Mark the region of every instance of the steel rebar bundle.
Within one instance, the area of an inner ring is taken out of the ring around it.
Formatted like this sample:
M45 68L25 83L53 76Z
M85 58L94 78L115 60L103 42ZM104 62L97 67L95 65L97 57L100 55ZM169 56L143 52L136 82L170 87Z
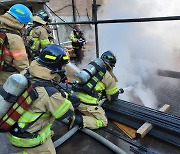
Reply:
M180 117L179 117L166 113L153 109L139 105L125 101L121 100L117 101L112 103L104 103L102 107L105 109L108 118L114 120L132 127L138 129L144 122L148 122L153 124L154 125L153 129L148 133L153 136L161 139L177 146L180 147Z

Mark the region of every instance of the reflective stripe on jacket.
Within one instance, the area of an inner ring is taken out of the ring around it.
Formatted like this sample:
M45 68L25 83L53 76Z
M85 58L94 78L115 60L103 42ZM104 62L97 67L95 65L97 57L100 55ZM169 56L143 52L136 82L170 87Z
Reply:
M18 126L23 130L27 125L28 124L35 121L27 130L27 132L31 133L38 132L38 135L33 138L21 138L17 136L13 135L9 133L8 136L9 139L12 144L18 147L31 147L36 146L43 143L46 139L52 135L51 127L54 120L55 119L64 118L72 113L73 110L72 105L70 101L62 97L58 90L56 88L52 87L37 87L36 89L39 96L38 99L33 102L28 110L23 113L23 114L18 121Z
M104 90L106 93L107 98L110 102L111 100L111 96L115 94L119 91L117 86L116 83L115 79L113 78L109 72L110 71L107 71L104 76L101 82L98 82L95 87L95 91L98 93L102 93ZM91 96L85 93L81 92L77 92L77 94L80 100L86 104L97 105L98 105L99 98Z
M49 35L46 29L42 26L38 26L34 28L30 31L30 36L29 38L33 40L33 43L31 47L32 51L38 51L43 48L50 44L49 38L48 40Z
M6 50L6 54L4 56L5 63L12 65L14 67L20 72L26 68L29 67L29 63L25 48L24 42L20 35L10 33L6 33L8 40L8 45ZM15 31L20 34L22 29L24 25L22 24L17 20L9 14L8 13L4 13L6 14L0 16L0 18L1 28L8 29L14 31Z
M41 144L49 137L53 134L53 133L50 128L51 128L52 124L48 124L43 130L39 132L37 137L35 138L21 138L14 136L9 133L8 134L8 138L10 142L14 145L18 147L33 147Z

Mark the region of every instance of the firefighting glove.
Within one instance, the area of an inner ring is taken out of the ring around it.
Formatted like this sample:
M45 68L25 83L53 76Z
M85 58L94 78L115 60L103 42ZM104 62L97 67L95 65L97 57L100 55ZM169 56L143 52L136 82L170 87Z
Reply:
M80 104L80 100L76 94L74 93L68 95L68 100L70 100L74 108L77 108Z
M73 127L77 125L80 127L78 128L83 128L83 119L82 115L72 115L69 119L68 128L69 130L73 128Z
M125 92L124 91L121 87L119 90L120 95L121 94Z

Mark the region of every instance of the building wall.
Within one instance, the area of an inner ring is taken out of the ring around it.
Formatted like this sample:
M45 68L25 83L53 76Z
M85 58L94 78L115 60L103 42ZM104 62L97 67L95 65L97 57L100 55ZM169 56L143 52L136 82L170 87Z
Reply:
M57 14L61 16L72 16L73 14L72 4L72 0L50 0L50 6L56 14ZM92 17L92 6L93 0L74 0L76 8L76 14L82 16L87 16ZM96 1L97 5L101 5L102 4L104 0L98 0Z

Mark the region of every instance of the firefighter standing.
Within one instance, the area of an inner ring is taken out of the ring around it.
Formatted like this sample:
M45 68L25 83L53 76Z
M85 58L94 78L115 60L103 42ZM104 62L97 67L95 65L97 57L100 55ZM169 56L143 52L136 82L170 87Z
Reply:
M122 88L119 90L116 84L117 80L117 79L113 73L113 67L115 67L116 62L116 58L114 54L110 51L107 51L102 54L101 58L105 64L106 70L106 71L100 82L99 80L95 86L94 90L91 90L92 96L86 92L77 92L77 94L81 101L81 103L77 108L77 109L81 114L73 116L73 117L70 121L70 128L71 128L76 125L79 125L81 128L86 127L92 129L96 129L107 126L108 122L105 112L101 106L99 106L99 101L105 96L106 99L111 102L117 99L119 94L124 92ZM92 82L88 82L86 86L91 86L95 83L99 76L96 76ZM99 71L99 75L101 75L103 71ZM97 70L98 68L100 66L97 66ZM92 91L96 91L94 92L92 92ZM89 71L84 71L87 72ZM101 97L100 99L98 98Z
M61 46L54 44L50 44L42 50L38 58L31 63L29 69L28 69L30 81L33 82L42 83L35 88L38 94L38 98L33 102L30 107L20 118L8 135L9 140L13 145L24 149L22 152L30 154L47 153L56 154L55 149L51 138L53 134L51 128L52 124L55 119L60 120L72 115L73 111L73 107L69 97L69 100L63 97L63 93L60 93L56 86L51 84L53 80L60 81L61 79L61 75L63 71L63 67L68 63L69 59L65 51ZM27 71L25 74L27 75Z
M49 39L50 33L51 33L47 26L47 23L51 21L51 20L48 14L43 10L41 10L37 12L36 16L33 17L33 24L30 31L28 33L30 34L26 34L29 36L27 36L29 48L30 51L29 52L30 55L29 56L32 60L39 55L40 50L42 49L51 43Z
M32 14L31 12L25 5L21 4L15 4L5 14L0 16L0 21L1 23L0 28L1 26L0 31L4 33L7 37L6 42L5 44L2 44L2 39L1 37L0 48L0 63L2 70L1 68L0 75L0 85L2 85L10 75L21 71L29 66L29 63L25 48L24 42L21 36L24 31L25 27L25 26L28 22L32 22ZM1 34L2 37L2 33Z
M84 35L80 28L80 24L74 24L74 28L70 35L71 41L72 41L72 45L74 52L76 56L76 64L81 64L82 60L82 49L84 45L85 41L86 43L84 36Z

